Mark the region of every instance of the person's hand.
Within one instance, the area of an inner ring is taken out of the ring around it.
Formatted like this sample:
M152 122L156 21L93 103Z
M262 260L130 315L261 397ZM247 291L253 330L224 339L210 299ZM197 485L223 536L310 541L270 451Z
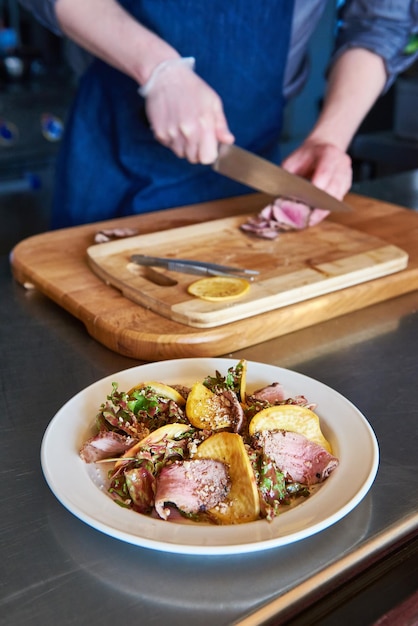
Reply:
M283 168L290 172L308 179L316 186L332 195L341 201L352 186L352 169L350 157L343 151L331 144L327 143L321 143L308 139L296 150L285 159L282 164Z
M146 96L146 112L155 137L159 142L168 147L179 157L185 158L192 163L210 164L216 160L218 153L218 143L233 143L234 137L229 130L223 109L222 101L215 91L188 66L180 62L169 63L156 75Z

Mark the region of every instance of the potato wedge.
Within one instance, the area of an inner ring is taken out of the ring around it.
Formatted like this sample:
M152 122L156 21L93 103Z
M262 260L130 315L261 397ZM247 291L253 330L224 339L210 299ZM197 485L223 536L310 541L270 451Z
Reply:
M150 387L158 395L170 399L174 401L181 406L185 406L186 402L185 398L174 388L162 383L153 381L147 382L142 382L135 386L129 390L128 395L130 395L136 390L140 390L146 387Z
M322 433L318 416L314 412L307 408L302 406L286 404L266 408L254 415L249 424L249 434L253 435L260 431L269 430L282 430L294 432L303 435L308 439L319 444L330 453L332 453L331 445Z
M181 435L190 430L190 425L175 423L173 424L167 424L157 429L140 441L135 444L125 452L115 464L114 469L115 471L123 464L124 460L134 457L141 448L145 446L159 443L166 437L169 439L173 439Z
M197 382L192 387L187 399L186 406L186 415L192 425L197 428L202 429L218 430L230 427L232 423L230 417L221 407L217 396L201 382Z
M238 434L226 432L213 434L199 446L193 458L208 458L223 462L228 466L231 480L231 489L225 501L208 511L209 515L219 524L236 524L250 522L258 519L260 511L260 501L255 476L242 439Z

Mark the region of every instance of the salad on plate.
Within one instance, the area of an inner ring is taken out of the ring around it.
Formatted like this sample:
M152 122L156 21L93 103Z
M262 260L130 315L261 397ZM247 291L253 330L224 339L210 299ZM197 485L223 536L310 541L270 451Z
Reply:
M249 394L246 387L247 362L241 359L224 374L216 371L189 387L182 384L169 385L153 380L140 382L128 391L121 391L117 382L113 382L108 396L99 408L96 418L96 433L81 445L80 456L87 463L96 463L106 467L106 488L110 497L119 505L143 514L169 521L179 521L185 518L195 522L220 525L237 524L264 519L269 521L312 495L338 466L339 462L323 433L315 405L302 395L288 397L282 385L276 381Z

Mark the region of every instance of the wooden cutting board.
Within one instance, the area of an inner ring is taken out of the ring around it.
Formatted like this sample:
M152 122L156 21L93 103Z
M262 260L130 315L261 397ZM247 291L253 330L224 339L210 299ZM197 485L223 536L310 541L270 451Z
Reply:
M341 283L337 289L261 312L251 311L251 316L212 327L200 328L171 319L137 303L90 270L88 251L94 243L94 235L101 229L135 228L143 240L154 232L158 242L158 256L164 256L168 248L162 248L161 232L176 229L175 238L192 224L204 225L203 231L219 233L219 226L257 212L267 203L267 198L260 193L247 196L119 219L40 234L22 241L11 251L11 266L15 279L23 285L34 287L82 321L91 336L115 352L143 361L173 358L222 355L326 320L414 290L418 288L418 213L398 206L351 194L345 200L354 208L351 213L333 215L309 233L309 239L316 228L316 246L311 242L307 256L301 243L309 232L292 233L294 253L298 255L299 266L292 271L313 271L317 282L321 283L339 259L358 258L362 261L358 270L363 277L349 286ZM276 254L274 264L269 251L272 242L246 238L248 249L240 258L247 267L260 265L265 280L281 281L286 274L285 255ZM386 275L364 281L364 255L382 249L386 251L382 258L378 257L379 270L387 262ZM217 257L219 250L200 249L194 241L192 257L224 263L237 260L230 244L221 259ZM183 288L194 276L178 275L179 285ZM407 267L395 272L392 263L405 263L407 254L409 258ZM273 245L276 252L284 245L282 236ZM111 244L99 244L104 252ZM333 280L342 280L336 272ZM275 292L267 297L277 297Z
M399 248L371 235L337 224L325 221L319 226L301 231L284 233L274 240L260 239L242 231L239 226L248 219L248 215L239 215L115 241L89 247L87 251L88 261L93 271L109 284L117 288L128 298L172 320L198 328L208 328L226 324L383 276L407 268L408 254ZM252 282L249 292L237 300L224 302L209 302L189 295L186 288L198 278L187 274L159 269L150 271L131 262L130 257L135 253L172 258L192 259L257 270L259 274Z

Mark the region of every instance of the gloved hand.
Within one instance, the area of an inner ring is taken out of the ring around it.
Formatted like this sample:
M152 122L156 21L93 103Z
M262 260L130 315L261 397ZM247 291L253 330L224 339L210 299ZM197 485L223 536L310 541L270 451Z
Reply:
M146 99L146 112L155 137L159 142L168 147L179 157L186 158L192 163L211 164L217 159L219 143L234 143L234 138L229 129L224 113L221 99L214 90L193 71L194 60L178 58L167 61L157 66L147 83L139 91Z

